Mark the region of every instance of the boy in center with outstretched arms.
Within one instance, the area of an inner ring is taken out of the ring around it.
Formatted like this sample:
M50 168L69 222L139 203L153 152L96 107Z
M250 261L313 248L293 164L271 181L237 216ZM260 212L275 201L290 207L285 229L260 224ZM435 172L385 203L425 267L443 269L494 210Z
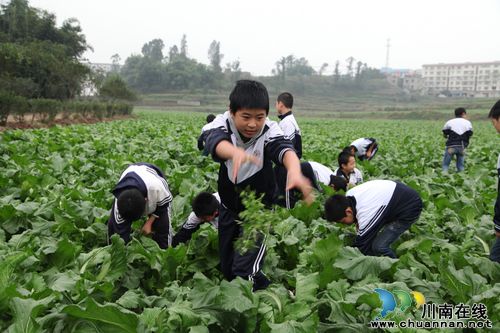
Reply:
M254 249L242 254L234 249L234 241L241 235L241 226L235 221L244 209L240 196L242 190L249 189L255 192L258 196L262 195L263 203L267 206L274 204L276 187L272 163L284 165L288 171L288 189L297 188L303 193L305 201L309 202L313 200L309 181L302 175L299 160L294 150L292 142L286 138L276 122L267 119L269 111L269 98L267 90L262 83L250 80L239 80L230 95L229 111L216 117L211 131L206 140L207 149L212 155L215 161L220 162L218 181L218 191L221 201L219 217L219 248L221 269L226 279L230 280L238 276L253 281L255 290L266 288L270 282L261 271L266 244L262 242Z

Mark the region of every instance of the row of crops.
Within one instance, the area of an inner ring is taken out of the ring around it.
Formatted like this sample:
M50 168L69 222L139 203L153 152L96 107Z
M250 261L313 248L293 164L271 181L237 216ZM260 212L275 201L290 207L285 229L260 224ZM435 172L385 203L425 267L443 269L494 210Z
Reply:
M117 236L107 246L105 225L112 200L110 190L127 164L140 161L154 163L164 170L174 197L173 227L177 230L189 213L191 198L201 190L215 191L218 165L209 158L201 156L196 147L196 139L204 120L203 115L169 114L143 115L138 119L26 131L5 131L0 137L0 331L16 332L361 332L369 330L367 324L380 314L381 302L374 289L418 291L430 302L438 304L482 303L487 307L489 320L498 326L500 307L500 267L487 258L494 236L492 217L496 191L496 159L499 154L496 133L490 124L477 122L466 160L466 173L442 174L440 166L444 147L440 123L427 122L339 121L299 119L303 133L304 159L319 162L334 168L338 151L357 137L368 135L380 141L380 151L372 162L358 165L368 179L399 179L419 191L426 205L421 218L395 245L399 259L365 256L350 246L355 228L328 223L321 216L321 194L313 207L297 206L292 212L281 209L263 212L270 227L267 256L263 270L273 283L267 290L252 293L252 283L240 279L225 281L218 269L217 232L209 224L203 225L188 244L161 251L151 238L137 236L126 246ZM420 319L422 310L413 307L404 313L394 313L393 320ZM392 329L409 333L419 329Z

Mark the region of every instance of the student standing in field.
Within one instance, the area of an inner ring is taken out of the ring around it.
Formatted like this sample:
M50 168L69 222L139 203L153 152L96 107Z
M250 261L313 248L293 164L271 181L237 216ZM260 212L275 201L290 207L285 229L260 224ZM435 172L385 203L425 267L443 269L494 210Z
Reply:
M209 131L211 128L212 124L211 124L215 118L215 115L211 114L209 114L206 118L206 123L202 128L200 136L198 137L197 144L199 151L203 151L203 155L208 155L208 153L205 148L205 144L206 138L208 135Z
M374 138L359 138L351 143L350 146L343 149L350 152L356 156L361 160L370 160L374 157L378 150L378 144Z
M445 150L442 165L443 171L447 172L452 159L455 154L456 158L456 163L457 171L459 172L464 170L465 154L465 150L469 144L469 140L473 133L472 125L470 121L466 119L467 117L466 110L461 107L454 110L455 118L448 121L445 124L442 131L445 138L447 138Z
M339 167L334 171L334 175L346 179L351 187L355 186L363 182L363 178L362 174L360 170L356 168L356 161L354 155L349 152L344 150L339 154L338 159L338 163Z
M299 159L302 158L302 144L301 131L295 118L292 112L292 109L294 100L292 94L286 92L282 92L278 97L276 103L276 107L278 114L280 120L279 125L283 132L285 136L289 138L292 142L297 155Z
M273 205L276 187L272 163L284 165L288 171L288 180L289 188L299 188L308 202L312 201L312 190L307 179L301 173L299 160L290 140L286 138L276 122L267 119L269 108L269 99L267 90L262 83L249 80L239 80L230 95L229 111L216 117L213 128L207 138L206 145L213 158L220 163L218 182L218 191L221 201L219 220L219 248L221 269L226 279L230 280L237 276L253 281L255 290L266 288L270 282L261 271L265 250L265 244L262 240L255 249L242 254L234 249L234 243L243 231L237 221L239 213L245 210L239 194L245 189L249 189L262 196L263 203L268 206Z
M423 207L421 198L415 190L399 182L387 180L373 180L359 185L347 191L345 195L334 195L325 201L325 213L327 221L334 221L346 224L356 224L357 234L354 245L365 255L386 256L396 259L396 255L390 246L395 241L418 219Z
M498 192L496 201L494 209L494 226L495 230L496 240L491 250L490 259L496 262L500 262L500 155L499 155L497 164L498 186ZM493 125L498 133L500 133L500 101L499 99L490 111L489 116L491 120Z
M199 228L202 223L209 222L217 229L218 227L218 219L220 203L220 197L217 192L212 194L207 192L201 192L193 199L192 206L192 211L178 233L173 237L172 244L174 247L181 243L186 243Z
M108 242L110 236L117 233L127 244L130 240L132 223L145 215L149 217L142 228L142 232L147 235L152 234L152 237L163 250L171 244L171 228L170 221L172 197L166 180L161 170L156 165L145 163L136 163L128 166L122 174L118 182L112 191L115 198L108 223Z

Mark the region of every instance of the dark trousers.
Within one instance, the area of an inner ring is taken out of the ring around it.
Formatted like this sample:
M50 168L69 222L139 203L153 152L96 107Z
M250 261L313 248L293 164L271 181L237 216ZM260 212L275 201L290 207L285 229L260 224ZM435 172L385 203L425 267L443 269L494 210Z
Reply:
M231 280L238 276L253 282L254 286L254 290L264 289L270 284L269 280L265 277L261 271L264 260L265 252L265 245L262 238L256 245L256 247L243 254L239 253L234 247L234 243L242 234L242 229L239 224L234 220L238 217L232 212L221 205L219 215L219 225L218 229L219 237L219 250L221 270L227 280Z
M491 249L490 258L493 261L500 263L500 237L496 237L495 242Z
M155 220L152 226L153 235L152 239L156 241L160 248L164 249L168 247L171 239L169 217L168 212L160 214L160 217ZM108 243L111 236L116 233L127 243L130 241L131 235L131 228L132 222L128 222L126 221L120 224L117 223L114 217L114 213L115 205L113 206L110 217L108 221Z

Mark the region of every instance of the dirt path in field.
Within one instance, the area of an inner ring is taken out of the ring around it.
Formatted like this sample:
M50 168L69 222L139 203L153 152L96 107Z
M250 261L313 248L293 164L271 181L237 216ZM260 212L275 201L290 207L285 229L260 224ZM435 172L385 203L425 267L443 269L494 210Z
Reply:
M118 120L131 119L136 117L132 115L121 115L110 118L99 119L97 118L69 118L62 114L58 114L53 122L49 123L45 123L41 122L39 118L35 116L34 120L32 114L26 114L24 118L26 120L23 122L18 122L11 114L8 118L6 126L0 126L0 132L11 129L27 129L46 128L58 125L64 126L68 125L81 124L93 124L101 122L106 122Z

